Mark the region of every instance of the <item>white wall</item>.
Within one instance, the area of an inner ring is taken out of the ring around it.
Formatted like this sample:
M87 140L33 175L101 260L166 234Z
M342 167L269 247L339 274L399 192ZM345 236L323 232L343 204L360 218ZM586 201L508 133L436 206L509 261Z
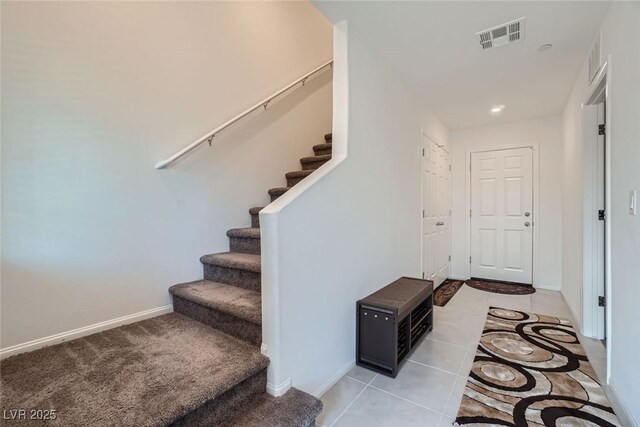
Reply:
M384 59L373 56L366 46L366 41L351 25L347 36L344 22L335 31L334 108L334 159L313 175L314 179L300 184L260 214L263 231L263 266L263 305L280 307L280 317L270 324L276 330L265 330L264 338L271 361L269 380L273 388L285 387L290 378L294 387L319 395L353 365L355 349L355 302L403 275L419 277L421 272L420 253L420 207L421 125L430 134L447 136L448 132L442 123L424 110L411 91L388 69Z
M578 326L582 331L582 294L583 272L582 266L583 248L583 187L582 180L583 154L581 137L582 133L582 110L581 105L586 95L587 68L582 68L563 113L563 185L562 250L563 265L562 274L563 287L562 293L572 312L574 318L579 322Z
M267 188L284 185L284 172L299 169L298 158L312 154L311 145L323 142L322 135L331 129L331 73L327 73L264 112L218 137L212 149L204 146L167 170L157 171L153 166L206 132L332 57L331 24L307 2L48 2L2 2L2 231L1 344L2 348L169 304L168 285L202 277L200 255L228 249L227 228L249 225L248 208L268 203Z
M451 277L466 279L470 277L470 266L468 260L470 255L469 222L469 204L468 195L470 178L467 163L470 152L501 147L519 145L538 145L539 171L535 172L539 189L539 215L534 220L538 235L538 248L534 248L538 253L539 262L534 267L538 279L534 286L542 288L559 290L561 286L561 234L562 202L561 198L562 166L562 124L560 116L547 116L517 122L452 131L450 136L452 161L451 185L452 191L452 256Z
M613 2L602 26L602 49L604 58L611 54L611 84L609 88L612 104L610 110L612 120L608 124L611 134L610 146L611 164L611 209L610 213L611 235L611 293L608 297L611 304L610 320L611 334L607 337L610 354L610 394L624 425L640 425L640 366L637 362L637 355L640 350L640 329L635 327L640 321L638 306L640 299L640 288L638 280L640 276L640 215L632 216L628 214L628 192L632 189L640 190L640 87L637 80L640 75L640 2ZM573 310L579 310L582 290L582 279L581 244L574 241L581 231L572 214L581 214L582 200L580 196L582 187L581 106L588 94L586 64L577 80L564 112L565 142L565 176L571 176L572 180L566 180L563 193L564 206L563 237L563 293Z

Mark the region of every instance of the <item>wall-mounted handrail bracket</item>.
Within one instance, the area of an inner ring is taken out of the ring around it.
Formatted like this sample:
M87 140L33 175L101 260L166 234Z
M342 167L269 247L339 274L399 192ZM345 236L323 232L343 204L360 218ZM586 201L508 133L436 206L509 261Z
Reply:
M170 157L156 164L156 169L163 169L201 144L207 142L211 147L213 138L220 132L263 106L263 111L266 111L270 102L281 95L285 94L288 90L293 88L300 83L303 83L300 87L304 86L307 80L313 75L322 71L327 68L333 69L333 60L330 60L311 71L273 94L224 123L200 138Z

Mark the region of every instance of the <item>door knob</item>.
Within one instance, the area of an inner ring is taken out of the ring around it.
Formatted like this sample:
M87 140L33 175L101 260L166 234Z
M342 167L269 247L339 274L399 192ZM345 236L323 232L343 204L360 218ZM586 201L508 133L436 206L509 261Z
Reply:
M525 212L524 216L525 215L527 217L531 216L530 215L530 212Z
M529 227L531 225L530 222L528 222L528 221L523 224L527 227Z

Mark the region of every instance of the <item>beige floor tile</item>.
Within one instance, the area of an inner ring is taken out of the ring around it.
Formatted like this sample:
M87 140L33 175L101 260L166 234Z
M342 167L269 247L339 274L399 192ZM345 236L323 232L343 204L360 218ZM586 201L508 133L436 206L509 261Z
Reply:
M455 384L453 388L446 407L444 411L444 415L450 417L455 418L457 414L468 378L468 375L458 375Z
M473 330L473 329L463 325L451 323L440 322L434 326L434 329L428 334L428 338L439 341L460 346L467 347L475 340L479 341L480 330Z
M445 409L450 393L455 383L456 375L409 361L404 365L395 379L380 375L375 378L371 385L375 387L411 401L430 409L440 413Z
M568 306L559 292L541 290L537 290L534 294L531 295L532 312L540 314L545 314L565 319L572 320L571 312Z
M427 338L413 351L409 358L410 360L444 370L456 374L458 373L466 355L466 348L447 343L432 340Z
M543 303L536 301L532 302L532 306L531 311L534 313L552 316L572 321L572 316L570 311L568 307L559 304Z
M458 313L481 315L486 314L487 310L489 306L489 299L479 299L472 297L457 298L455 297L443 308L450 311L454 311Z
M452 426L455 420L455 418L448 417L446 416L442 416L440 422L439 421L438 427L448 427Z
M441 322L457 324L475 330L482 328L486 320L486 311L482 314L470 313L454 309L448 309L445 306L445 310L439 312L434 315L434 326L437 326Z
M345 375L356 380L369 384L377 374L377 373L359 366L355 366Z
M470 373L475 357L477 351L477 347L478 343L476 343L475 347L469 347L466 355L462 365L459 372L459 375L466 376Z
M583 347L587 353L589 357L603 358L606 357L606 348L603 343L599 340L585 337L578 333L578 338Z
M529 295L514 295L492 294L488 301L490 306L503 308L527 312L531 312L531 299Z
M368 387L336 423L335 427L384 427L388 426L409 427L425 427L438 426L441 416L437 413L413 404L407 401L374 388Z
M321 397L323 404L323 410L316 421L318 426L331 426L348 406L352 403L359 394L365 389L366 385L358 381L352 379L345 376L341 379Z

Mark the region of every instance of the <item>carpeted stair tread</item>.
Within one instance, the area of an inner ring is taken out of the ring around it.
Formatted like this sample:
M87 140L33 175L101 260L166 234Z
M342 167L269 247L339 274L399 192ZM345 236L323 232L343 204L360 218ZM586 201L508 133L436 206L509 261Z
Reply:
M295 388L291 388L287 393L280 397L274 397L265 393L256 397L251 406L240 413L225 423L225 427L307 427L311 425L322 410L322 402L316 398Z
M332 140L332 133L327 133L329 134L325 134L324 137L325 140L328 141Z
M264 206L260 206L262 207L253 207L249 209L249 213L252 215L258 214L263 208L264 210Z
M315 145L313 147L314 152L323 151L331 151L332 147L332 143L330 142L327 143Z
M287 187L292 187L296 185L301 181L311 174L316 170L314 169L308 169L304 170L289 172L285 174L287 182Z
M248 379L264 374L269 361L258 348L177 313L171 313L5 359L0 364L2 371L2 386L0 393L3 408L57 408L57 419L44 424L55 426L111 426L115 425L152 426L167 425L206 405L214 408L217 399L224 401L225 392L242 386Z
M302 164L313 163L324 161L327 161L331 159L331 154L325 154L327 155L314 156L301 158L300 161Z
M268 190L268 194L271 196L280 196L286 192L291 188L289 187L278 187L276 188L272 188Z
M204 264L208 264L216 266L259 273L261 272L261 259L260 255L234 252L222 252L224 253L219 253L204 255L199 260Z
M207 280L201 280L175 285L169 288L171 294L203 306L226 313L255 324L261 325L261 295L260 293L235 286Z
M300 170L298 171L294 171L286 173L285 176L288 179L306 177L315 171L313 170Z
M246 228L239 228L231 229L227 231L227 236L230 237L243 238L256 239L260 239L260 228L248 227Z

